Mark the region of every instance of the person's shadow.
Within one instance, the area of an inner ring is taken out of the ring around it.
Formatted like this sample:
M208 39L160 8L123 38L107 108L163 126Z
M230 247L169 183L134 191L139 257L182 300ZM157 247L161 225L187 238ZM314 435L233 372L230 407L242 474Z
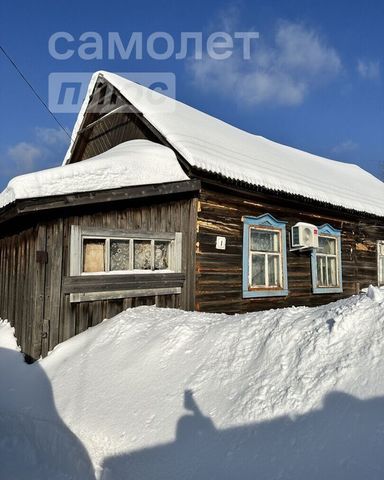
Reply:
M278 480L382 480L384 476L384 398L380 397L367 400L360 400L344 393L334 392L325 397L322 408L293 418L287 416L279 417L270 420L217 430L211 420L202 414L194 399L191 390L184 393L184 407L191 412L181 417L177 422L175 441L109 458L104 461L102 480L214 480Z
M30 366L25 363L21 354L12 350L0 348L0 480L95 480L94 469L89 456L81 441L69 430L56 411L50 382L45 373L37 362Z

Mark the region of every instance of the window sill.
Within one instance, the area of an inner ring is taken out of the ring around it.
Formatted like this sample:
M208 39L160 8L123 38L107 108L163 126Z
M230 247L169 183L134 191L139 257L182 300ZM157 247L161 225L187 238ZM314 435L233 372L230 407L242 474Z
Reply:
M288 296L289 291L286 289L284 290L249 290L243 291L243 298L260 298L271 297L284 296Z
M98 292L76 293L70 293L70 303L75 303L90 302L104 300L113 300L130 298L143 297L151 297L155 296L164 295L181 294L181 287L172 287L168 288L139 289L131 290L122 290L114 291Z
M103 276L107 276L105 277L116 275L149 275L153 274L154 275L167 274L178 273L173 270L166 269L158 270L148 270L150 269L144 270L136 269L134 270L116 270L105 272L106 271L94 272L83 272L80 274L82 277Z
M148 296L155 294L157 290L164 294L162 290L165 288L170 289L183 287L185 279L185 273L174 273L169 272L165 273L159 273L147 274L149 273L114 275L92 275L70 276L64 277L62 289L64 294L90 294L94 295L95 293L111 295L111 292L119 292L119 296L123 292L148 291ZM119 299L125 297L115 297Z
M312 293L315 294L324 294L337 293L341 293L343 292L343 288L341 287L336 287L330 288L324 287L317 287L312 289Z

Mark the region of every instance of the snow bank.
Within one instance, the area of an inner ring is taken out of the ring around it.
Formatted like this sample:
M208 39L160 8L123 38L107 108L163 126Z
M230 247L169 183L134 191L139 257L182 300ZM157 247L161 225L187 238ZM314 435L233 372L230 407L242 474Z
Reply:
M62 455L80 440L90 455L100 480L146 479L215 479L302 480L327 478L339 480L383 479L384 469L384 302L378 289L371 287L369 295L363 294L317 308L291 308L231 316L142 307L129 310L61 344L45 359L25 368L37 389L41 383L52 386L55 408L66 424L59 424L66 439L69 428L76 436L60 449ZM53 400L48 388L49 402L41 398L32 402L52 407ZM77 466L68 478L91 478L79 476ZM2 399L12 398L13 392L6 389ZM26 377L16 372L15 381ZM31 406L27 395L23 401Z
M65 424L58 414L54 402L51 383L38 363L27 365L24 361L23 355L15 348L15 342L11 338L12 330L9 325L0 323L0 480L89 480L94 479L94 469L88 454L83 445Z
M277 143L262 137L248 133L175 100L130 81L118 75L103 71L94 73L88 91L74 128L72 138L75 138L80 128L87 105L98 76L102 75L120 91L167 139L174 148L179 151L192 166L233 179L279 191L297 195L351 209L384 216L384 183L357 166L327 159ZM73 144L73 141L67 153L64 163L69 159Z
M170 148L145 140L133 140L121 144L104 153L78 163L45 170L17 177L11 180L5 190L0 196L0 208L18 199L41 197L90 191L96 191L131 186L155 184L188 180L177 160L175 154Z
M14 334L15 332L14 328L12 327L8 321L0 319L0 348L4 348L17 351L21 351L17 344L16 339Z
M370 285L367 290L367 296L373 300L379 303L382 302L384 302L384 289L382 288L377 288L371 285Z

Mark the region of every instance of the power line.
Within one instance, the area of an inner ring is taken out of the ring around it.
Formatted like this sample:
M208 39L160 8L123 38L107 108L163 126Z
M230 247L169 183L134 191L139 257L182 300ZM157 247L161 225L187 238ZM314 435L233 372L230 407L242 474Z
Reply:
M29 87L38 99L53 118L55 121L65 133L68 137L70 139L72 138L65 128L61 123L56 117L45 102L34 88L13 60L1 45L0 44L0 49L21 77Z

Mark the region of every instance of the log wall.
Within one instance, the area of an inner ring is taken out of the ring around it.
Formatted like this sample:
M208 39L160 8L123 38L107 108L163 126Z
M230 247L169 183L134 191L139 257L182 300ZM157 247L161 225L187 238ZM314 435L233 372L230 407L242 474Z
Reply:
M256 192L252 194L234 190L225 190L212 183L203 185L198 208L196 271L196 311L236 313L297 305L313 306L331 302L354 294L371 283L377 285L377 240L384 240L384 223L381 219L370 218L360 214L348 214L336 209L328 210L320 208L309 202L305 203ZM287 256L289 297L242 298L242 255L243 227L242 216L258 216L267 213L272 214L276 219L287 222ZM312 294L312 286L310 252L289 252L291 227L299 221L311 223L320 226L327 223L342 231L342 262L343 292L330 294ZM225 236L227 244L225 251L216 249L216 236Z

